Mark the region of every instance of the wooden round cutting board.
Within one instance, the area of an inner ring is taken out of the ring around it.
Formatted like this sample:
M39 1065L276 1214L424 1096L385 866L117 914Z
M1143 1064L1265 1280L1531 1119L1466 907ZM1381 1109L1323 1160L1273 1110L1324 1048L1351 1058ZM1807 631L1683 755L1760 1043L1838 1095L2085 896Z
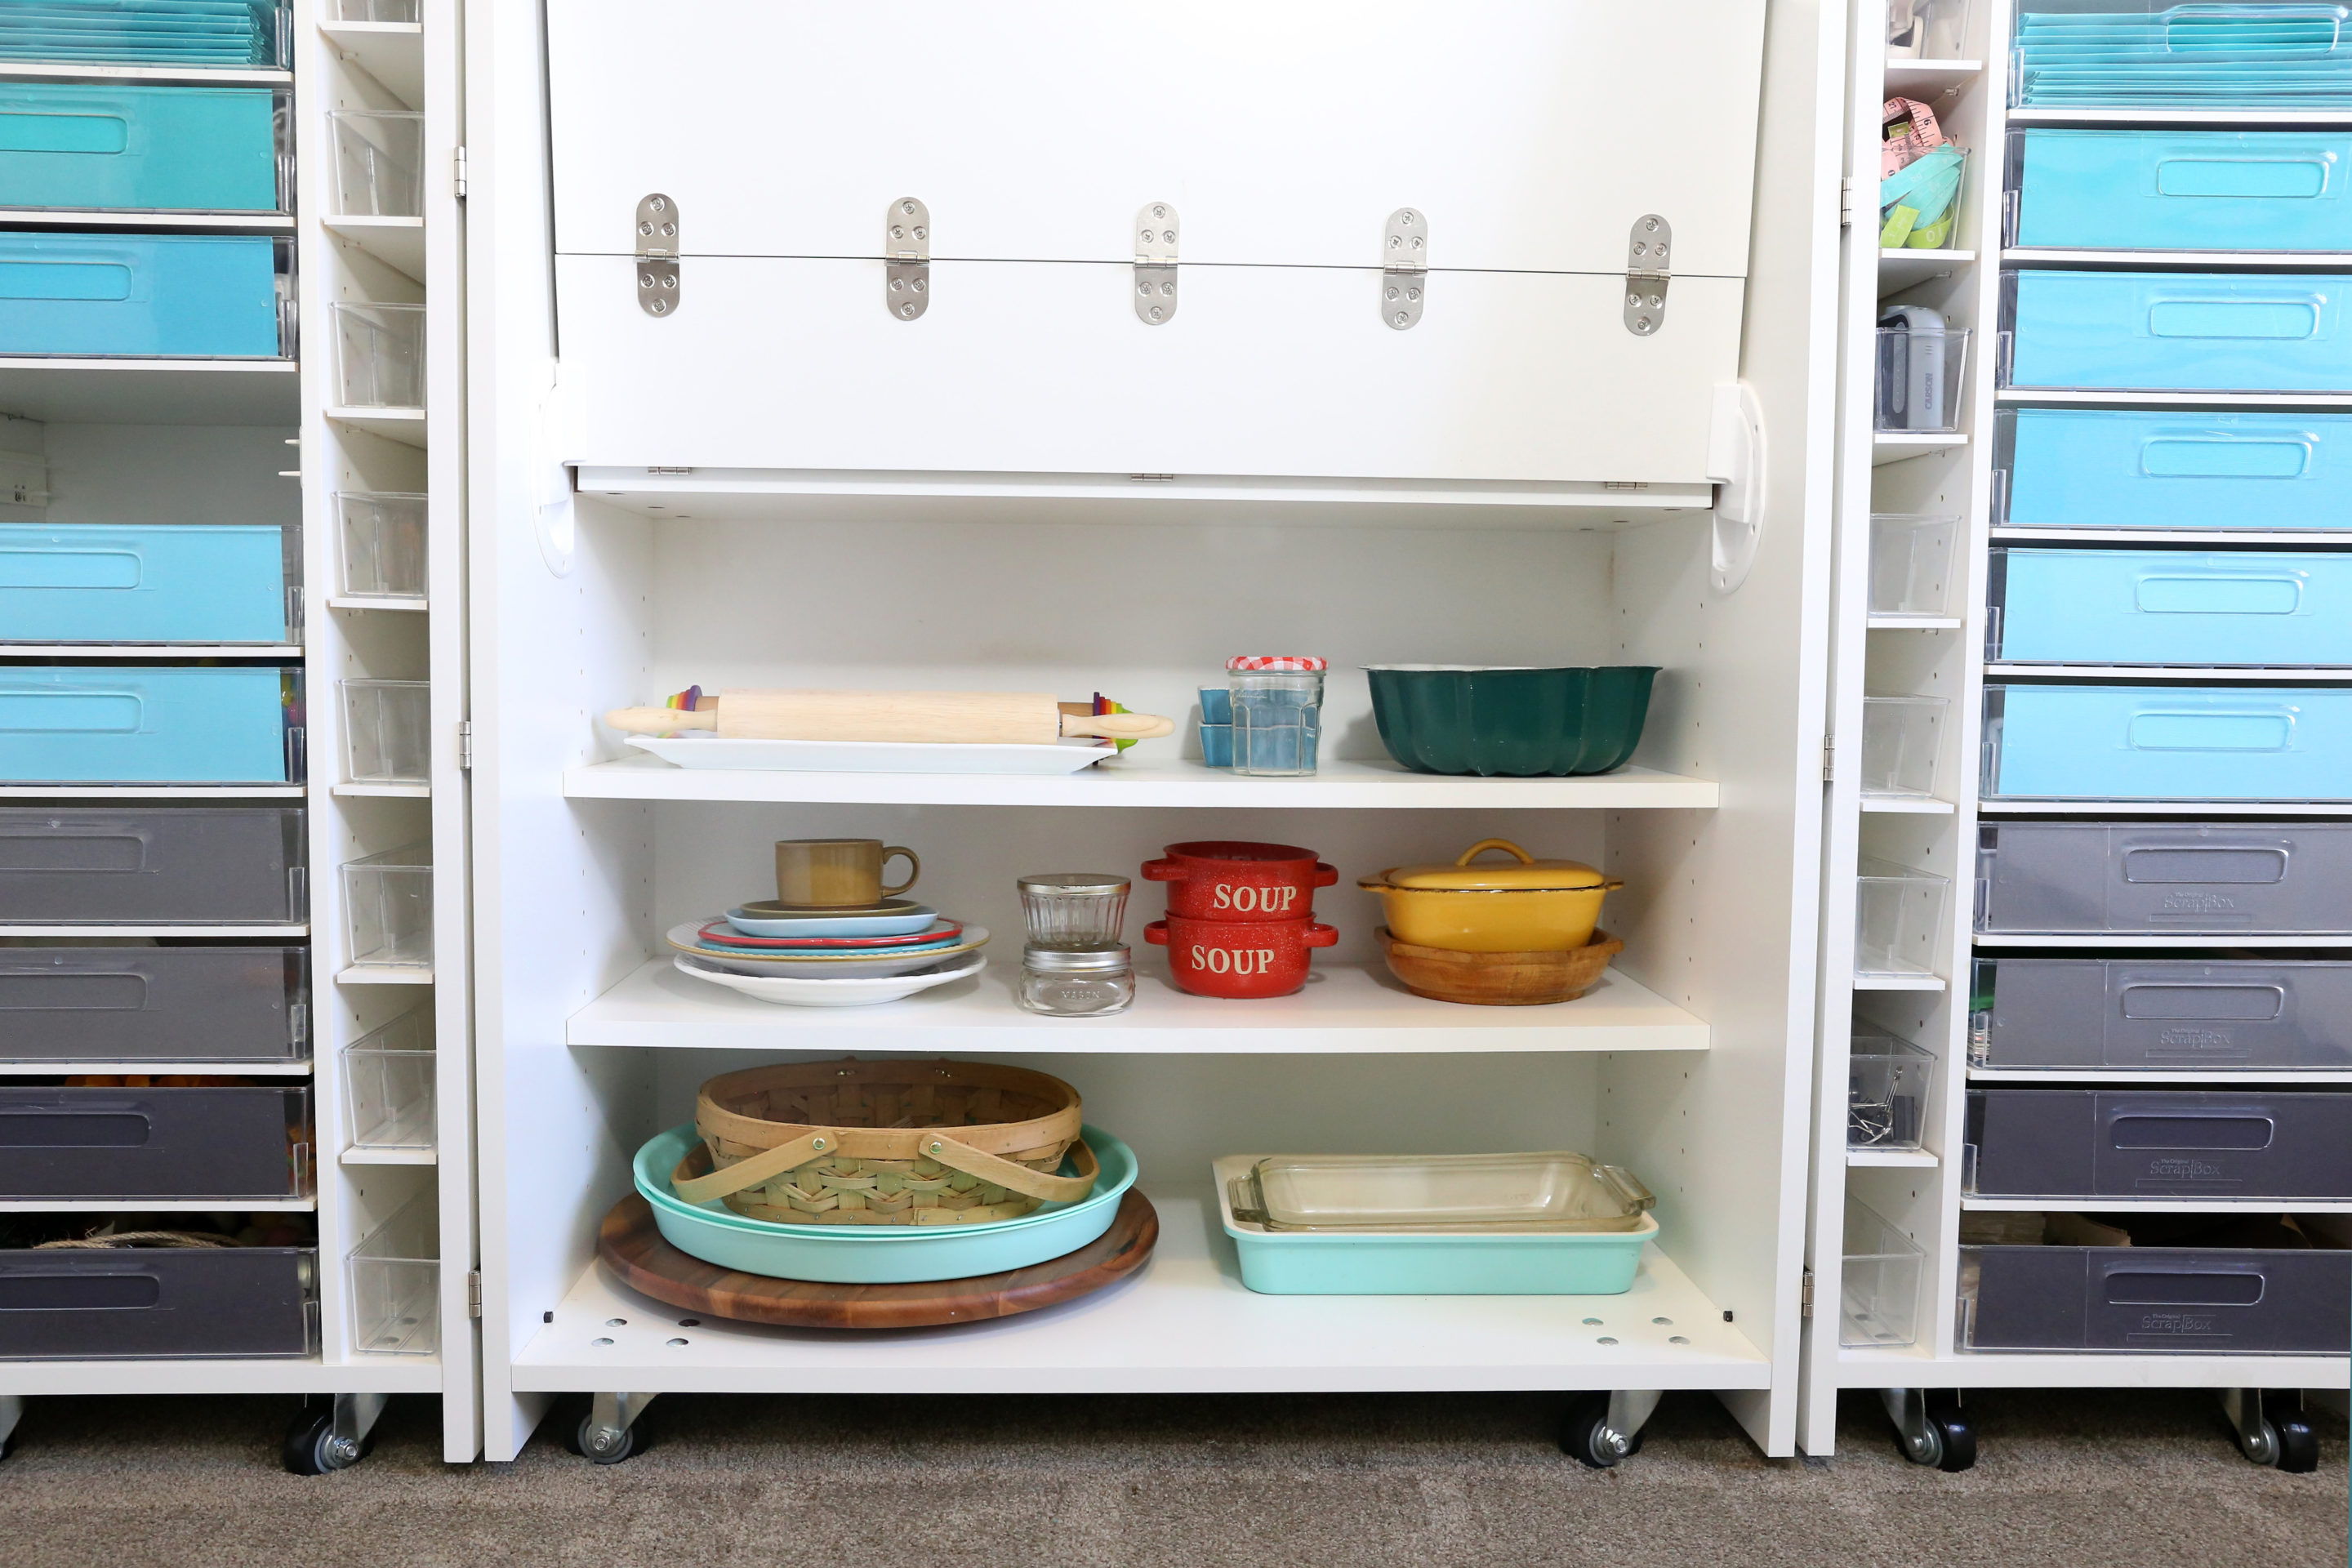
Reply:
M935 1326L1010 1316L1082 1297L1117 1282L1139 1268L1155 1247L1159 1229L1155 1209L1139 1191L1131 1189L1123 1196L1110 1228L1096 1241L1059 1258L1005 1273L933 1282L865 1286L789 1280L733 1271L693 1258L672 1246L659 1233L649 1204L634 1193L614 1206L601 1226L599 1258L628 1287L664 1303L709 1316L788 1327L861 1330Z

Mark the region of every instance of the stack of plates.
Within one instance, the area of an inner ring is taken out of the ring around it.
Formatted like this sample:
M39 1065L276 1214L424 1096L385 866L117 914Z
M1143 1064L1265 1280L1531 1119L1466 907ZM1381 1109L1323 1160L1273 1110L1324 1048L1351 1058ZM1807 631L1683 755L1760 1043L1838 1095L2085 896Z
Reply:
M0 58L22 61L95 62L169 68L210 67L268 67L276 63L276 6L240 0L39 0L34 4L0 5Z
M731 910L724 917L681 924L667 933L680 972L770 1002L795 1005L861 1005L890 1001L977 973L985 963L978 950L990 940L986 929L941 917L931 908L902 899L862 909L810 910L755 904Z
M2021 5L2015 41L2017 100L2024 106L2334 109L2352 106L2352 31L2342 27L2342 12L2331 6L2192 4L2164 10L2043 10Z
M634 1178L664 1238L682 1252L720 1267L771 1278L852 1285L885 1285L966 1279L1033 1267L1089 1246L1109 1229L1125 1193L1138 1177L1135 1155L1121 1141L1091 1125L1081 1131L1100 1166L1093 1192L1074 1203L1050 1204L1015 1218L952 1226L851 1226L770 1222L739 1215L717 1200L695 1205L676 1195L672 1175L698 1144L697 1128L688 1122L660 1134L637 1152Z

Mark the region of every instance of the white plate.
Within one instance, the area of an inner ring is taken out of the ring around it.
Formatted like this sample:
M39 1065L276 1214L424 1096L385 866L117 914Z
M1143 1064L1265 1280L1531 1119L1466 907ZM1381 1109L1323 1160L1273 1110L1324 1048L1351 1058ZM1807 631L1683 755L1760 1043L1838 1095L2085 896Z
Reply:
M751 916L740 908L728 910L727 921L746 935L774 938L885 936L912 934L925 930L939 919L937 910L927 905L909 905L903 913L855 916L818 914L792 917Z
M1118 754L1115 747L1087 742L1067 744L965 744L904 742L866 742L629 736L626 743L685 768L758 771L1047 775L1068 774Z
M844 1007L884 1004L978 973L986 964L985 955L973 952L929 971L883 977L824 978L745 975L709 967L684 954L673 960L679 972L697 979L730 988L759 1000L775 1005L817 1007Z
M705 922L698 920L671 928L665 937L670 946L707 966L745 975L764 976L792 975L811 978L879 977L907 974L933 964L958 960L985 944L990 935L984 927L966 924L960 944L893 956L886 953L803 954L718 952L700 944L699 933Z

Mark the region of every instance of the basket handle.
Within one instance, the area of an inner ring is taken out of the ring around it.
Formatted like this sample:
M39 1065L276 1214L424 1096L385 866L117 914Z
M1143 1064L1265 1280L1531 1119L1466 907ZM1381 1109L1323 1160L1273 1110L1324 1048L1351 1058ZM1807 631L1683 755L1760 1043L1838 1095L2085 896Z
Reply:
M1044 1201L1074 1202L1089 1194L1099 1174L1099 1163L1082 1136L1072 1146L1079 1174L1069 1178L1045 1173L980 1151L938 1132L923 1137L919 1151L940 1163L1014 1192ZM841 1133L822 1128L793 1142L779 1145L707 1175L672 1180L673 1192L686 1202L698 1205L756 1186L840 1147Z

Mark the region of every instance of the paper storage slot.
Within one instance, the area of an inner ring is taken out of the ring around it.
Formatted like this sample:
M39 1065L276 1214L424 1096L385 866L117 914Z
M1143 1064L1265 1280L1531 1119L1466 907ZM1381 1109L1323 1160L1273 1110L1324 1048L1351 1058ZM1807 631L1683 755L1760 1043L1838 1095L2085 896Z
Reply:
M0 191L10 207L72 210L154 210L265 213L287 210L279 184L282 100L271 89L14 82L0 85Z
M1988 684L1985 690L1982 789L1984 798L2184 801L2327 801L2352 797L2352 690L2320 688L2214 688Z
M2016 247L2129 250L2247 252L2352 251L2352 198L2346 179L2352 167L2352 132L2053 129L2036 127L2009 132L2013 216L2009 244Z
M1958 552L1963 521L1958 516L1876 513L1871 517L1871 545L1868 614L1874 620L1890 618L1934 620L1956 616L1955 592L1966 571Z
M2249 531L2326 531L2352 529L2352 415L2279 412L2029 408L2000 410L1997 423L1994 522L2006 526L2096 529Z
M303 781L302 671L280 667L152 667L127 664L82 667L20 667L0 669L0 781L19 783L126 784L298 784Z
M430 844L422 842L343 864L341 869L345 891L349 962L355 965L430 968L433 962L432 930L433 896Z
M0 1360L312 1357L319 1353L317 1253L311 1249L278 1247L133 1248L0 1249Z
M2011 106L2066 109L2180 107L2202 110L2323 110L2352 107L2352 35L2345 31L2343 8L2331 4L2274 4L2268 0L2214 0L2210 3L2169 4L2167 0L2096 0L2087 8L2066 0L2055 5L2028 0L2018 8L2011 50L2010 86Z
M1190 14L1195 38L1249 38L1247 48L1171 47L1160 22L1114 7L1074 26L1066 8L1037 0L928 12L918 36L877 8L724 0L698 6L694 28L652 29L622 0L584 0L552 9L548 23L557 271L566 374L580 370L582 464L1050 474L1310 475L1400 480L1706 484L1713 390L1738 378L1763 57L1763 0L1685 0L1668 51L1642 8L1517 0L1444 8L1411 22L1411 48L1329 44L1391 26L1339 0L1291 0L1272 29L1260 5L1215 0ZM902 319L876 264L892 203L906 196L928 207L927 310ZM1383 309L1386 226L1407 201L1430 237L1423 313L1402 331ZM639 304L636 204L658 191L678 214L678 286L658 321ZM1176 310L1159 326L1137 310L1138 214L1148 203L1175 209ZM1622 155L1624 132L1669 100L1709 105L1706 157L1649 161ZM1635 225L1656 214L1671 227L1664 319L1642 331L1629 324L1627 269ZM772 174L772 148L821 144L836 154L787 202L741 200ZM1124 123L1140 110L1153 121L1150 177L1106 141L1066 157L1072 125ZM994 390L906 436L907 388L966 385L982 374ZM865 84L904 76L926 90L877 118ZM1417 104L1412 135L1395 135L1395 104Z
M1970 332L1968 329L1929 329L1881 325L1876 335L1874 429L1885 432L1951 432L1959 430L1965 402L1965 372Z
M308 1196L310 1191L310 1110L309 1088L0 1088L0 1197L15 1200L260 1200Z
M1974 1195L2074 1201L2101 1199L2352 1200L2352 1095L2270 1089L2110 1090L1979 1087L1969 1090L1963 1187Z
M346 779L354 784L426 784L430 775L430 684L425 681L348 679L340 683L343 704Z
M239 358L282 358L281 300L290 312L290 244L264 237L0 233L0 295L9 305L0 315L0 355Z
M1848 1149L1915 1150L1921 1146L1932 1089L1937 1057L1917 1045L1890 1034L1857 1029L1849 1045Z
M1886 58L1892 61L1920 59L1958 59L1970 57L1976 35L1970 27L1974 0L1888 0L1886 17Z
M2285 392L2352 390L2352 330L2347 330L2344 279L2330 274L2079 271L2034 269L2005 272L2001 281L2005 342L2000 385L2017 388Z
M334 212L336 216L420 217L424 212L424 115L415 111L337 110L328 113L335 148Z
M289 577L299 574L297 531L274 525L153 525L0 523L0 641L31 643L168 643L281 645L292 640Z
M1985 824L1979 826L1977 929L1990 934L2162 933L2232 935L2351 935L2352 823L2111 823L2063 821Z
M415 25L420 22L420 0L332 0L336 19L341 22Z
M289 946L0 946L0 1062L289 1062L309 1056L307 949Z
M341 594L350 597L426 598L427 495L384 492L337 492L335 499L341 538Z
M173 69L198 68L264 68L285 64L291 10L257 1L152 9L133 17L115 0L51 0L40 7L13 5L0 10L0 58L49 64L103 63Z
M1935 795L1950 700L1940 697L1867 696L1864 700L1861 790L1864 796L1930 797Z
M303 865L304 811L299 807L143 807L0 806L0 922L183 925L300 923L307 916Z
M1851 1197L1846 1200L1838 1342L1844 1347L1903 1347L1915 1343L1924 1252L1911 1238L1861 1201Z
M1964 1247L1960 1250L1960 1342L1969 1351L2236 1354L2344 1354L2352 1314L2352 1252L2341 1248L2133 1246Z
M1856 977L1931 976L1937 973L1937 959L1942 949L1949 887L1948 879L1864 856L1857 875Z
M353 1350L369 1354L432 1355L439 1347L439 1254L436 1194L429 1185L356 1245L346 1260L352 1312Z
M2315 552L2064 550L2010 548L1991 552L1988 659L2019 663L2277 668L2352 666L2352 556Z
M2352 962L2260 959L2000 956L1976 960L1970 1034L1971 1065L2003 1070L2110 1069L2214 1074L2268 1069L2352 1069Z
M331 306L334 325L338 405L358 408L423 408L425 401L425 306L421 304L387 304L337 301Z
M419 1007L353 1041L342 1050L351 1143L363 1149L430 1149L436 1146L435 1116L436 1061L429 1007Z

